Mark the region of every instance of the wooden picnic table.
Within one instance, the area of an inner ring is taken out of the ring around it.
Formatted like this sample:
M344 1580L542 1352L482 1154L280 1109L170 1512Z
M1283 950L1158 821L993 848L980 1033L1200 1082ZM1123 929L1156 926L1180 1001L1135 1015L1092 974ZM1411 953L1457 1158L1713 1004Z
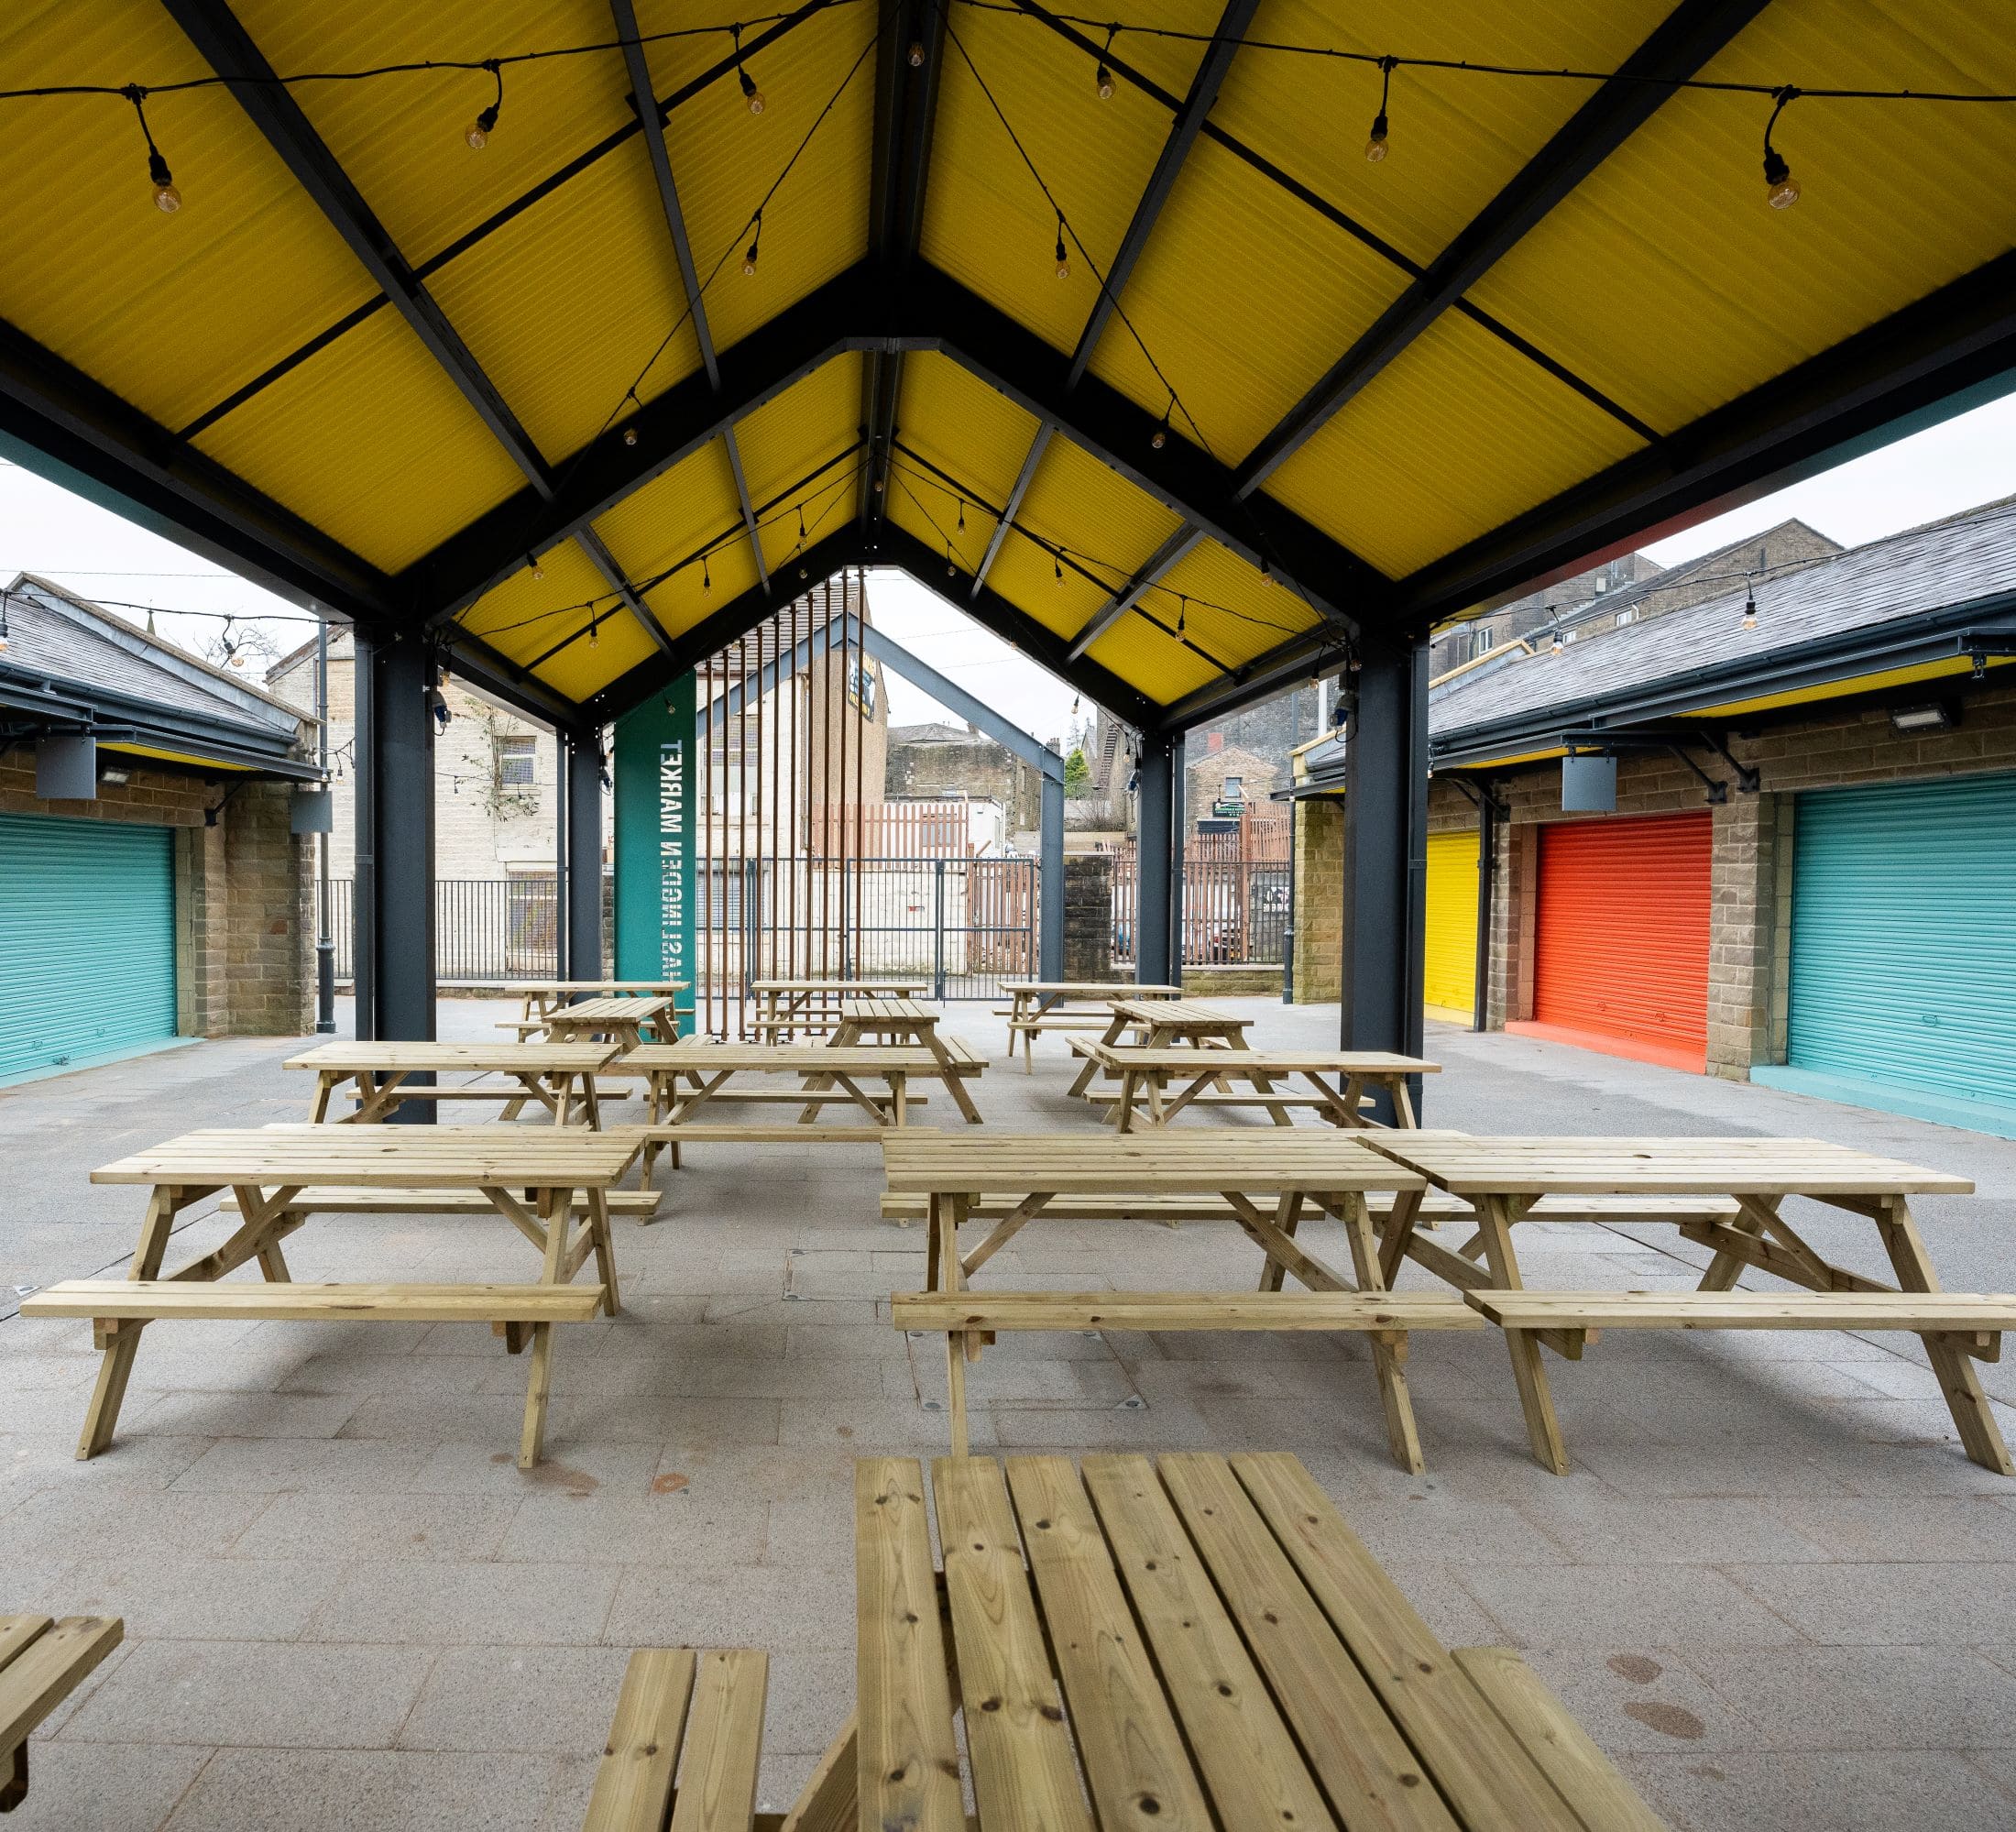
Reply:
M912 1458L868 1458L856 1464L857 1684L856 1795L835 1817L795 1816L831 1799L809 1790L787 1823L927 1832L1093 1832L1094 1827L1412 1832L1660 1832L1660 1821L1514 1651L1444 1648L1300 1464L1286 1453L1095 1456L937 1459L930 1475ZM935 1569L930 1528L934 1511L943 1570Z
M1363 1113L1361 1102L1368 1086L1386 1092L1401 1127L1413 1127L1417 1120L1408 1089L1408 1077L1441 1071L1439 1063L1391 1052L1274 1049L1239 1051L1235 1065L1226 1063L1224 1051L1202 1052L1194 1048L1106 1046L1094 1046L1101 1064L1122 1082L1107 1116L1125 1134L1144 1113L1149 1125L1161 1127L1193 1104L1266 1107L1277 1125L1290 1124L1288 1106L1309 1106L1335 1127L1364 1128L1377 1124ZM1311 1092L1305 1094L1272 1094L1274 1081L1291 1083L1299 1077ZM1235 1081L1269 1092L1244 1095L1209 1092ZM1182 1084L1172 1096L1170 1083ZM1092 1090L1094 1101L1107 1097Z
M601 1125L595 1074L619 1053L614 1043L482 1044L387 1041L328 1043L285 1060L284 1068L314 1071L318 1080L310 1118L317 1124L328 1121L333 1094L346 1082L356 1082L356 1106L334 1122L366 1124L386 1120L408 1101L499 1101L505 1103L500 1118L513 1120L529 1102L544 1106L560 1125L578 1120L594 1129ZM406 1085L411 1075L443 1073L509 1077L514 1087L477 1081L419 1087Z
M860 978L772 978L751 980L749 987L756 1001L756 1012L749 1022L762 1041L783 1042L799 1034L824 1035L835 1029L841 1021L840 1004L848 999L879 997L923 997L931 993L933 982L928 976L897 974Z
M68 1280L27 1295L23 1314L91 1318L103 1357L79 1445L79 1458L93 1456L111 1443L142 1327L166 1318L241 1317L321 1320L489 1321L513 1354L531 1341L520 1466L537 1463L542 1444L555 1322L587 1322L599 1309L613 1316L621 1308L606 1199L641 1148L636 1137L575 1127L410 1127L320 1125L192 1132L91 1172L93 1183L146 1185L152 1190L127 1278ZM360 1189L473 1190L542 1252L543 1267L535 1285L294 1285L280 1244L317 1211L317 1191ZM161 1263L178 1213L223 1189L235 1196L240 1224L223 1245L163 1277ZM267 1282L226 1281L228 1273L255 1260ZM598 1276L589 1286L571 1282L592 1254Z
M46 1615L0 1615L0 1814L13 1811L27 1795L29 1736L122 1641L124 1625L121 1618L72 1617L56 1620Z
M937 1032L941 1014L913 999L903 997L874 997L843 1000L839 1006L839 1021L827 1047L850 1048L866 1044L896 1047L915 1046L926 1049L937 1060L948 1092L969 1124L979 1124L983 1121L965 1085L966 1075L973 1071L970 1057L962 1059ZM829 1086L828 1080L807 1082L807 1088Z
M1363 1135L1370 1147L1474 1205L1479 1234L1461 1253L1421 1238L1413 1209L1395 1208L1380 1248L1387 1281L1407 1256L1462 1289L1473 1305L1504 1330L1533 1450L1544 1467L1563 1474L1569 1466L1540 1348L1577 1359L1602 1328L1754 1328L1896 1329L1919 1333L1968 1457L2003 1475L2016 1474L1973 1362L1998 1358L2001 1328L2016 1326L2016 1295L1942 1293L1907 1199L1917 1193L1972 1193L1972 1180L1824 1141L1777 1137L1494 1137L1427 1130ZM1513 1227L1539 1200L1602 1196L1728 1198L1736 1214L1677 1220L1680 1234L1715 1252L1697 1290L1527 1292L1513 1242ZM1898 1280L1894 1288L1826 1261L1781 1214L1781 1203L1800 1195L1873 1223ZM1805 1289L1803 1295L1732 1289L1747 1266Z
M567 1043L599 1037L610 1038L624 1053L640 1047L645 1027L651 1028L654 1041L672 1041L659 1033L676 1025L674 1002L670 996L641 994L614 994L567 1004L556 1004L542 1015L509 1026L522 1037L542 1031L550 1043Z
M1121 1044L1132 1031L1136 1046L1156 1048L1184 1047L1200 1049L1246 1050L1249 1047L1244 1035L1254 1021L1198 1001L1128 998L1112 1001L1108 1023L1096 1042L1102 1050ZM1102 1068L1088 1039L1072 1038L1073 1051L1086 1059L1069 1091L1074 1095L1083 1095Z
M1137 1135L907 1133L882 1139L888 1189L929 1199L926 1291L892 1297L894 1327L946 1332L951 1440L955 1454L965 1454L968 1440L965 1366L999 1330L1323 1330L1367 1333L1395 1459L1412 1472L1424 1466L1405 1375L1408 1333L1414 1329L1473 1329L1482 1317L1453 1295L1388 1291L1366 1195L1387 1191L1410 1214L1427 1189L1427 1180L1364 1145L1364 1134L1301 1128L1287 1138L1276 1132L1177 1132ZM1143 1292L1083 1289L975 1293L969 1278L1058 1197L1103 1193L1210 1196L1263 1251L1257 1291ZM1354 1267L1350 1279L1300 1246L1295 1236L1306 1206L1341 1219ZM978 1245L961 1255L958 1230L984 1194L992 1205L1013 1201ZM1307 1291L1284 1292L1284 1276L1292 1276Z
M1180 986L1113 982L1069 981L1007 982L1003 988L1011 1000L1008 1007L994 1014L1007 1018L1008 1052L1012 1059L1018 1034L1023 1043L1026 1072L1033 1073L1033 1039L1037 1031L1103 1031L1109 1021L1112 1004L1115 999L1151 1000L1180 999Z

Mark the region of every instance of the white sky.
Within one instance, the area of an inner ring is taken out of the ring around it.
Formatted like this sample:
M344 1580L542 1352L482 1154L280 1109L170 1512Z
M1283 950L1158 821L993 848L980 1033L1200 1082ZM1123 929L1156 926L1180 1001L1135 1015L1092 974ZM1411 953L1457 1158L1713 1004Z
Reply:
M306 614L263 590L14 465L0 461L0 576L36 571L97 602L157 607L159 633L200 653L224 627L220 619L185 613L229 611L265 629L281 653L313 633ZM1649 546L1649 554L1669 565L1796 516L1845 545L1855 545L2016 492L2016 394L2011 394ZM1046 743L1091 720L1089 704L1072 719L1073 690L970 620L952 603L902 574L877 570L870 577L873 621L918 657ZM920 691L892 676L889 699L893 723L915 723L947 716ZM144 625L146 610L121 611Z

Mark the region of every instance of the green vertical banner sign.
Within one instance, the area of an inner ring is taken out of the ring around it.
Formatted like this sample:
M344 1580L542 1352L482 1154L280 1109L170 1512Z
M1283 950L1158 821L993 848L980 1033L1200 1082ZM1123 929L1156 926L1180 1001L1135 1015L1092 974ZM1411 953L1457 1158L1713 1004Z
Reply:
M685 982L689 990L676 995L681 1034L690 1036L694 1027L694 863L696 735L696 676L688 671L666 691L627 714L615 724L614 860L616 977L630 980Z

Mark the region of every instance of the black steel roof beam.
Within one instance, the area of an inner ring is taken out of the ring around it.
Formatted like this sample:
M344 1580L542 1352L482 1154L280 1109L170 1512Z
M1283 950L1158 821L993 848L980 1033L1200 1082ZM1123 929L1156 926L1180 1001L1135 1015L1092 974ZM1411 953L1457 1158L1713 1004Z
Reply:
M1343 648L1335 631L1319 629L1293 636L1161 709L1160 729L1183 731L1207 719L1230 714L1336 668L1344 659Z
M878 50L876 146L871 163L871 258L878 264L884 291L893 296L904 285L920 252L937 103L941 81L947 0L891 0ZM871 352L863 375L863 421L870 445L869 478L859 507L863 529L871 530L886 517L887 469L893 448L904 356L900 348Z
M562 732L577 734L594 730L594 721L584 718L582 708L542 682L529 670L509 659L481 638L455 629L444 633L449 671L508 706Z
M1482 600L1537 587L1825 469L1853 448L1865 449L2007 390L2016 373L2016 252L1989 262L1709 413L1398 582L1408 627L1422 630Z
M1215 33L1174 116L1169 132L1075 347L1066 383L1067 390L1075 389L1088 369L1094 352L1168 199L1184 163L1216 100L1241 38L1257 9L1258 0L1229 0ZM1017 514L1055 427L1046 422L1039 423L1007 504L1008 521ZM1092 620L1099 629L1070 651L1074 658L1138 599L1138 592L1123 602L1118 595ZM976 575L976 587L982 582L1004 538L1008 522L998 524Z
M1263 439L1238 467L1239 492L1251 493L1406 349L1657 111L1673 92L1671 82L1693 76L1762 10L1768 0L1682 0L1610 79L1605 82Z
M839 353L867 342L860 329L873 317L862 296L863 271L855 268L821 286L722 353L719 390L699 370L667 388L569 461L554 498L549 503L528 487L486 512L401 573L395 585L400 599L418 615L440 620L455 615L521 565L528 544L540 552L572 537L599 517Z
M1236 498L1230 471L1187 441L1169 438L1158 451L1151 443L1162 422L1096 376L1088 373L1074 389L1064 387L1069 362L1034 333L936 269L924 269L906 291L899 330L907 346L938 348L1037 418L1050 422L1094 457L1257 568L1267 567L1323 615L1345 626L1385 616L1394 600L1393 581L1270 497Z
M163 0L183 32L218 75L256 79L230 84L234 98L372 278L385 296L542 498L552 499L553 474L533 440L413 271L394 242L242 25L223 0ZM663 634L603 544L585 530L581 543L597 569L649 634L661 641Z
M1015 521L1044 455L1057 428L1044 421L1038 427L1003 505L1002 517L998 520L972 576L970 590L977 594L983 587L988 575Z
M301 605L325 608L367 623L387 618L397 599L391 582L378 568L201 453L9 324L0 321L0 444L28 469L104 505Z
M718 360L664 137L664 123L657 104L631 0L609 0L612 16L623 47L631 105L641 125L701 358L710 383L718 390L720 383ZM761 584L767 590L771 582L732 422L722 434L729 466ZM662 650L668 640L662 631L656 631Z
M1167 538L1134 575L1125 587L1113 594L1072 639L1069 653L1074 659L1090 647L1205 538L1200 531L1186 522Z

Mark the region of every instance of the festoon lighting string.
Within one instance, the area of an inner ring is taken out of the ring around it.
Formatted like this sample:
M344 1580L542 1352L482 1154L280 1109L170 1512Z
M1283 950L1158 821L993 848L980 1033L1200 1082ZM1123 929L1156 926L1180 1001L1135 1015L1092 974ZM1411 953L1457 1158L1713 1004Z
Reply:
M2016 105L2016 92L1981 92L1762 82L1693 76L1669 76L1627 70L1610 71L1477 60L1376 52L1254 36L1227 36L1144 23L1058 13L1039 16L1012 0L959 0L975 10L1009 14L1040 24L1052 20L1105 38L1095 63L1094 92L1100 100L1112 99L1114 84L1105 56L1123 35L1205 45L1231 45L1242 50L1340 61L1377 71L1380 93L1364 149L1366 160L1377 165L1387 159L1391 140L1389 115L1394 74L1404 70L1423 70L1496 78L1581 84L1638 83L1664 89L1750 97L1771 104L1764 126L1762 168L1768 204L1782 211L1799 201L1802 190L1773 137L1785 109L1794 102Z

